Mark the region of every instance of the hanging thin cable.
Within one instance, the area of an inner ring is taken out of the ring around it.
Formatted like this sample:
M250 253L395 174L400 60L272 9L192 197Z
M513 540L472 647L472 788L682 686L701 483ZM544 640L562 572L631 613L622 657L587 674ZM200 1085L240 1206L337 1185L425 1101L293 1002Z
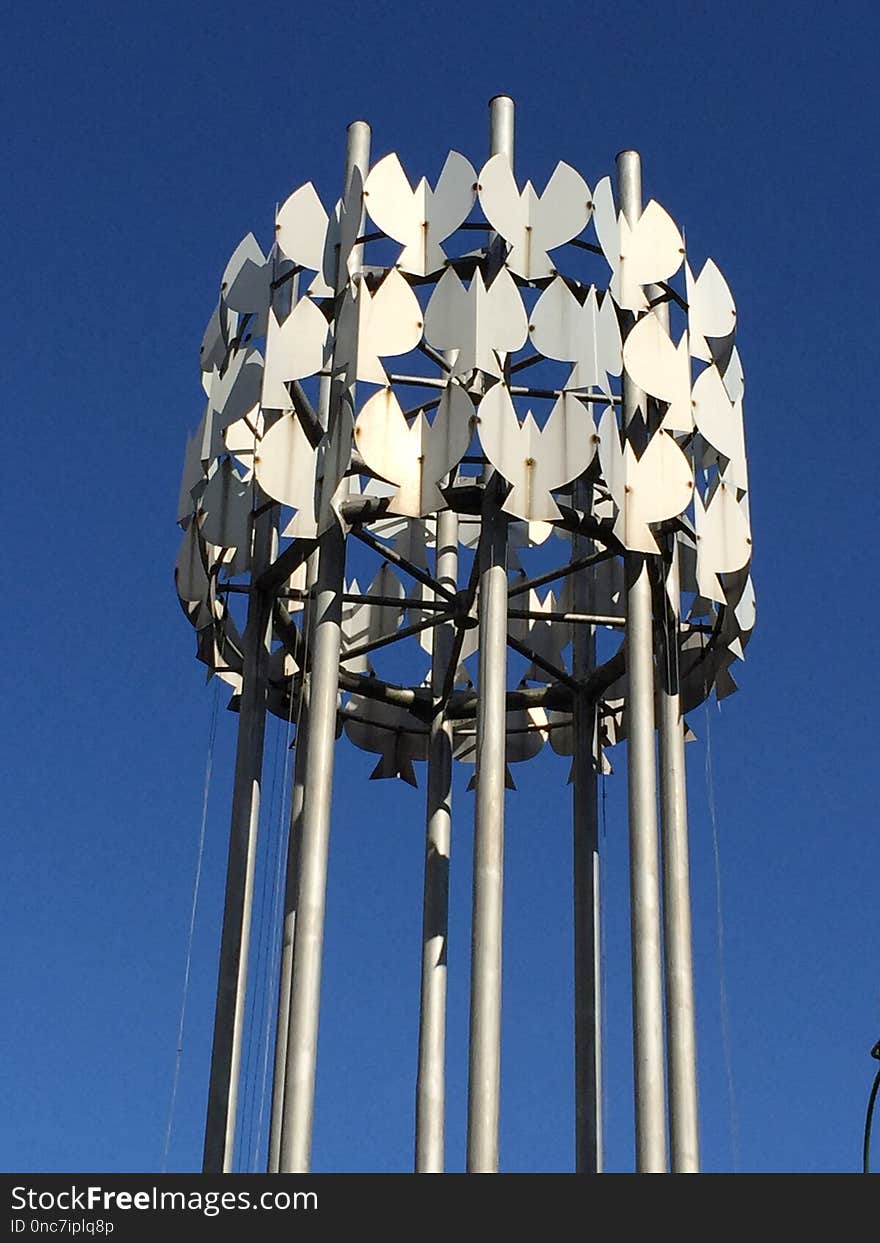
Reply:
M873 1112L880 1085L880 1068L878 1068L869 1097L866 1115L863 1144L863 1173L868 1174L870 1170L870 1147ZM873 1047L871 1051L871 1057L880 1060L880 1040Z
M599 971L600 991L600 1035L602 1055L600 1061L600 1087L602 1107L602 1141L608 1133L608 1119L610 1108L610 1099L607 1090L607 1071L608 1059L605 1052L608 1048L607 1031L607 1007L604 993L607 976L607 917L606 902L600 900L599 909L600 966ZM606 781L605 760L597 723L597 747L601 795L601 840L604 845L607 836ZM601 887L604 894L609 893L609 882L607 873L608 861L607 851L603 851L602 858ZM604 1141L602 1147L604 1163Z
M719 992L722 1044L727 1083L730 1126L730 1138L734 1172L739 1172L740 1164L738 1124L734 1087L725 966L720 853L712 764L709 698L704 703L706 726L706 754L705 767L707 798L712 828L715 878L718 965L719 969Z
M191 971L192 954L205 845L207 816L211 781L218 712L220 678L215 678L214 696L210 721L201 816L196 865L192 896L179 1021L171 1096L163 1150L161 1173L166 1173L172 1135L177 1095L182 1061L184 1029Z

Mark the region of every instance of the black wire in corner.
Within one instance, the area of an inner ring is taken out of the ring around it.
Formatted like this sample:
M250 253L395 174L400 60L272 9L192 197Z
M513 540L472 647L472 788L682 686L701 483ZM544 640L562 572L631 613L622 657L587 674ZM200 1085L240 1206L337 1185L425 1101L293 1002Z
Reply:
M880 1069L878 1069L872 1087L868 1102L865 1125L863 1148L863 1173L868 1174L870 1170L870 1146L871 1130L874 1107L880 1086ZM880 1041L878 1041L871 1050L871 1056L875 1059L880 1060Z

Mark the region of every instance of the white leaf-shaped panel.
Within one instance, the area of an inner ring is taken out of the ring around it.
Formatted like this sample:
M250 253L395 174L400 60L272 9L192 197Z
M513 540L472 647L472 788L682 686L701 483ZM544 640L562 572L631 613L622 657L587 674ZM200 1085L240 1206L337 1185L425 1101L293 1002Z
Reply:
M219 370L223 366L230 343L236 333L238 324L238 315L221 300L214 311L206 327L200 351L200 365L203 373L209 373L214 369Z
M183 469L179 493L177 521L181 523L192 515L195 507L193 489L202 483L205 477L201 458L202 436L198 429L193 435L187 438Z
M708 367L698 376L693 388L693 407L695 423L701 435L720 454L730 460L725 472L726 478L744 488L748 485L741 403L730 400L718 369L713 365Z
M494 385L482 399L479 409L479 437L486 455L496 468L514 487L503 504L506 511L528 521L550 521L560 517L560 512L550 492L582 474L593 458L596 450L596 430L591 416L574 395L564 394L557 400L543 429L539 428L530 411L521 425L506 385Z
M362 408L355 425L355 442L365 462L380 475L398 485L398 490L390 503L392 511L415 517L425 515L446 505L437 485L466 452L471 440L473 406L469 397L458 385L449 385L444 392L431 425L421 412L409 427L393 389L386 388L373 395Z
M654 397L670 404L661 425L669 431L690 432L694 425L691 405L690 362L687 333L683 334L677 348L673 343L664 325L652 310L636 322L627 337L623 347L623 360L626 371L635 385Z
M207 601L209 586L209 581L200 540L198 524L194 520L189 526L183 535L175 567L175 580L177 592L181 600L194 603Z
M251 487L237 476L229 459L223 459L209 481L201 499L200 507L204 512L202 527L203 537L213 545L226 548L242 548L248 544L251 530Z
M425 276L442 267L447 257L439 244L467 218L474 201L476 176L471 163L456 151L449 153L435 190L423 178L413 191L396 154L392 153L378 162L370 172L364 187L365 203L370 216L381 230L405 247L396 264L401 270Z
M728 364L723 373L724 386L732 402L741 401L744 396L745 383L743 370L738 350L734 346Z
M679 515L686 509L693 494L693 475L689 462L670 434L660 430L652 436L641 458L637 458L628 439L622 450L616 418L610 407L603 415L599 427L599 454L603 473L614 500L617 512L614 530L624 546L633 551L655 553L660 549L650 530L650 525Z
M221 293L226 304L234 310L243 313L259 314L265 311L269 304L271 296L270 286L273 266L267 260L253 234L249 233L238 246L229 261L221 282Z
M363 183L361 171L356 166L351 172L344 196L337 204L329 221L325 243L322 268L323 279L327 287L334 290L341 289L351 272L352 253L359 233L363 217Z
M610 396L609 375L621 375L621 338L613 301L605 296L600 310L595 288L591 287L582 305L561 277L556 277L541 295L532 312L529 329L532 343L545 357L574 363L575 367L568 381L568 388L597 387Z
M503 367L498 356L516 351L524 344L528 333L528 321L521 297L514 281L506 269L501 269L487 290L482 275L477 269L469 287L465 288L453 269L449 268L438 282L425 313L425 332L427 340L437 349L458 351L452 370L454 375L464 375L477 368L500 379Z
M262 385L263 359L257 350L241 350L236 353L222 376L215 372L210 391L210 407L216 413L215 426L222 429L246 415L260 400Z
M364 283L360 285L358 296L357 379L385 385L388 377L379 359L406 353L415 348L421 339L423 330L423 315L415 293L400 272L392 268L372 296Z
M512 248L505 261L511 270L530 280L550 275L556 269L547 252L579 235L589 219L592 208L591 192L586 182L572 167L562 162L557 165L542 195L536 194L531 182L527 182L522 194L518 190L507 155L500 153L488 159L479 176L480 201L488 220Z
M298 301L282 324L276 319L274 312L270 310L268 318L262 394L263 409L291 409L293 404L284 384L314 375L322 369L326 359L329 328L326 318L310 298L304 297Z
M721 482L705 506L698 492L694 496L697 543L697 580L700 594L719 603L727 602L718 578L719 574L738 571L748 564L751 554L751 539L748 518L736 498L735 490Z
M334 292L322 275L328 227L328 215L312 183L306 183L291 194L279 210L276 219L276 240L282 253L294 263L317 274L308 291L315 296L330 296Z
M257 447L254 459L255 474L261 488L273 499L296 509L311 511L314 505L317 452L312 446L298 419L292 413L285 413L265 432Z
M706 362L712 362L712 354L706 338L727 338L736 328L736 310L734 301L727 283L714 261L709 258L704 265L698 277L694 277L689 265L685 264L686 292L688 307L688 324L692 356Z

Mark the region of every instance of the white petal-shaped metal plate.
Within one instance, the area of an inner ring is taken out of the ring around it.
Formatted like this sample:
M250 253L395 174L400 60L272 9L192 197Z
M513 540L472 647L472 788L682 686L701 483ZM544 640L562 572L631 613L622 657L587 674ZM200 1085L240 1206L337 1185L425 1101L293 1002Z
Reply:
M597 184L594 194L593 223L599 244L612 272L618 269L620 261L620 236L618 212L614 200L611 178L605 177Z
M690 463L671 435L661 430L653 435L641 457L637 459L628 440L622 450L616 419L612 410L608 409L602 417L599 428L601 466L618 512L614 530L621 542L630 550L651 553L658 551L658 545L648 525L679 515L688 507L693 491L693 476Z
M735 490L722 482L715 490L710 500L705 506L698 493L694 496L697 543L697 581L701 595L720 603L726 603L726 599L717 576L722 573L736 572L746 566L751 556L751 538L747 516L737 501Z
M545 357L573 362L575 366L567 386L572 388L595 387L610 395L609 375L619 375L621 371L621 344L619 327L612 300L606 297L600 311L595 288L590 288L583 306L561 277L556 277L541 295L531 314L530 334L532 343Z
M328 287L338 290L344 286L347 276L351 274L351 261L354 244L359 234L363 217L363 184L361 171L355 167L351 172L343 199L337 203L328 225L324 251L322 270L323 280Z
M221 301L215 309L206 327L200 351L200 364L203 372L208 373L223 366L230 343L237 331L238 315Z
M221 282L221 293L226 304L234 310L243 313L259 314L268 307L271 295L270 288L272 269L253 234L249 233L238 246L229 261Z
M748 633L753 630L756 622L756 601L754 587L750 576L744 588L742 595L735 609L735 617L741 632Z
M180 524L193 514L195 507L193 489L204 482L205 476L201 458L202 434L198 429L193 435L187 438L183 469L179 493L177 520Z
M611 290L616 302L624 309L639 311L646 309L647 303L643 287L649 284L665 280L677 271L684 259L684 244L679 230L669 215L655 200L650 200L635 226L631 227L621 211L619 218L620 250L618 263L614 268Z
M465 375L476 368L500 378L503 367L498 357L517 350L525 343L528 333L528 321L521 297L513 279L504 268L486 290L481 273L477 270L469 287L465 288L453 269L449 267L438 282L425 313L425 331L427 340L437 349L458 351L453 368L453 375Z
M430 210L427 217L430 233L435 241L441 242L451 235L469 215L475 201L477 176L472 164L461 154L453 149L448 155L431 197Z
M565 394L557 400L543 429L539 428L530 411L521 425L507 388L500 384L490 389L480 404L478 421L480 441L489 460L513 487L504 504L506 511L528 521L551 521L561 516L550 492L582 474L593 458L596 448L596 431L591 415L574 395Z
M736 309L728 284L712 259L708 259L704 265L698 277L694 277L689 265L685 265L687 305L691 355L707 362L712 362L712 354L706 338L726 338L733 332L736 326Z
M726 472L729 482L737 483L742 487L748 486L741 404L730 401L721 376L716 367L712 365L706 368L696 379L693 389L693 409L696 426L702 436L718 453L730 461Z
M327 356L329 327L326 318L310 298L304 297L297 302L283 323L279 325L273 311L269 311L262 395L262 406L266 409L291 409L293 403L284 384L314 375L323 368Z
M177 592L181 600L194 603L207 601L209 581L197 522L192 522L184 533L181 543L175 567L175 580Z
M370 216L380 229L404 247L396 266L402 270L423 276L443 267L446 257L440 243L459 226L469 213L474 201L476 176L473 168L463 156L453 151L448 156L434 192L423 177L414 192L396 154L392 153L378 162L370 172L364 187L365 204Z
M254 460L256 477L262 489L273 499L299 510L312 511L314 503L317 451L313 449L296 415L285 413L265 433L257 448Z
M342 615L342 647L343 653L393 634L399 629L403 616L403 609L385 605L351 602L343 604ZM371 595L402 599L404 595L403 585L389 565L384 563L365 592L361 594L356 578L349 588L351 594ZM369 666L368 653L345 661L345 667L352 672L366 672Z
M417 346L422 337L423 325L422 311L414 292L401 273L392 268L372 296L362 282L358 296L357 379L385 385L388 377L378 359L406 353Z
M532 758L540 752L548 738L546 727L548 719L542 707L515 711L508 713L506 723L507 732L505 758L507 763L520 763Z
M337 505L349 495L349 487L346 475L351 462L353 442L353 415L348 401L344 398L335 414L331 411L331 427L320 448L320 461L318 473L318 497L316 534L321 534L337 522L341 521ZM300 534L311 534L311 530L301 529Z
M520 195L506 154L499 153L489 159L479 175L480 201L488 220L512 248L505 261L511 270L528 279L537 279L551 274L556 269L547 252L577 236L588 222L592 208L591 192L586 182L572 167L562 162L557 165L542 195L538 195L529 181Z
M623 346L623 363L628 374L635 385L654 397L670 404L661 426L670 431L690 432L693 428L693 416L691 406L690 361L687 333L683 334L677 348L673 343L665 327L653 311L648 311L632 328Z
M355 442L365 462L380 475L398 485L398 490L391 502L391 510L417 518L443 507L444 501L437 485L467 451L472 435L473 404L467 394L456 384L445 389L432 424L421 412L409 427L393 389L386 388L373 395L362 408L355 425Z
M558 621L530 619L524 641L538 655L557 666L564 667L563 651L571 639L571 626ZM528 611L549 614L560 608L553 591L549 591L543 601L535 590L531 590L528 595ZM525 673L528 680L545 683L549 681L548 673L534 665Z
M724 384L731 401L741 401L744 396L744 375L738 350L734 346L728 365L723 374Z
M321 274L324 262L324 253L328 227L328 216L312 183L306 183L291 194L279 210L276 219L276 240L282 253L297 265L318 273L309 290L315 296L332 296L333 290Z
M243 548L249 543L251 528L251 488L249 484L243 483L234 470L231 462L228 458L221 461L209 482L201 499L200 507L203 511L202 534L210 543L223 548Z
M346 735L358 748L381 756L380 762L370 776L375 779L399 777L410 785L417 785L412 762L427 758L429 736L427 727L409 712L379 701L353 696L344 709Z
M262 434L263 419L257 406L241 420L228 426L223 433L224 447L249 473L253 468L253 460L256 444Z
M215 428L222 429L246 415L261 400L263 359L257 350L243 350L236 353L223 376L216 374L211 386L210 406L216 413Z

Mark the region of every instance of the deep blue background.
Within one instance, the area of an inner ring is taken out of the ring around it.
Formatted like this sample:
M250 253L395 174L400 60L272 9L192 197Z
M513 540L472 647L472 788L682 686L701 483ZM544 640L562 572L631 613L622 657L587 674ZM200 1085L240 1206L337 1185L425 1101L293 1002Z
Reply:
M518 100L517 169L540 185L561 157L596 184L623 146L643 151L646 190L685 225L692 263L715 257L737 296L745 372L759 625L734 699L695 715L690 784L704 1165L710 1170L854 1170L878 1029L876 773L877 295L877 8L845 2L816 15L802 5L502 4L97 4L19 6L5 21L3 149L6 679L2 1169L155 1170L162 1164L212 701L173 591L174 515L184 438L202 412L197 351L227 256L248 229L269 245L275 204L310 177L328 203L339 193L347 122L363 116L374 126L374 159L395 148L411 175L435 176L451 146L479 165L486 151L487 99L503 90ZM418 996L423 792L366 780L374 760L344 743L334 818L314 1158L316 1170L396 1170L409 1168ZM566 1170L572 1161L567 763L547 755L518 772L520 791L509 798L502 1161L504 1169ZM220 700L204 876L170 1169L200 1165L235 722ZM606 782L607 1166L633 1166L624 790L619 775ZM449 1167L463 1168L471 796L460 791L454 843L449 1031ZM708 734L722 878L731 1098L721 1017L715 871L706 764ZM283 816L283 729L269 733L268 859ZM249 1055L242 1165L253 1162L262 1049L259 1034ZM253 977L257 1020L270 994L264 970Z

